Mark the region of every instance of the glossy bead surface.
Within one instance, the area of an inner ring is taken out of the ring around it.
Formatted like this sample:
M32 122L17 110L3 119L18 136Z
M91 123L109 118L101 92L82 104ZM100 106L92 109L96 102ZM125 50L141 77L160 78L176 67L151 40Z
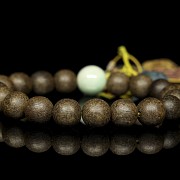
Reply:
M104 70L97 66L93 65L88 65L90 66L86 66L80 70L77 76L77 83L79 90L85 94L90 95L95 95L102 91L105 88L106 84L106 78Z

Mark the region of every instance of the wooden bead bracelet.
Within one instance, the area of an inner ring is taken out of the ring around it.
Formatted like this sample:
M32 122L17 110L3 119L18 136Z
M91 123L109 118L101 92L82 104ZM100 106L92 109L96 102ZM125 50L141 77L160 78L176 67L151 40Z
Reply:
M118 50L118 54L107 66L106 72L100 67L93 65L86 66L79 71L77 75L72 71L67 69L62 69L55 73L54 77L48 71L38 71L32 74L31 78L26 74L21 72L17 72L10 75L11 76L0 75L0 110L7 116L17 119L22 118L25 114L25 118L30 121L43 122L47 122L52 116L55 122L61 125L75 125L82 120L86 125L95 126L105 126L110 120L117 125L129 126L136 123L138 119L143 125L158 126L162 124L164 119L176 119L180 118L180 84L172 84L164 79L160 79L153 81L150 77L143 75L141 66L137 59L126 51L125 47L121 46ZM54 106L48 98L42 96L52 91L55 87L58 92L65 93L69 93L75 90L77 86L84 95L94 96L82 106L76 101L68 98L59 100ZM118 69L114 66L121 58L125 62L123 67ZM101 98L112 99L118 99L112 103L111 106ZM27 95L32 90L38 95L29 99ZM139 98L140 102L137 105L132 101L133 97ZM130 64L128 58L133 61L137 68L133 68Z
M33 121L42 123L48 121L53 117L54 121L60 125L74 125L80 122L81 116L85 124L91 126L97 126L97 127L106 125L111 119L114 124L118 125L129 126L134 124L138 120L144 125L157 126L162 124L165 117L168 119L176 119L180 118L180 105L178 85L170 85L162 90L161 95L163 92L164 96L161 100L153 97L148 97L140 101L136 107L135 103L130 99L119 99L113 102L110 107L107 102L102 99L98 98L93 98L87 101L81 108L80 104L76 101L72 99L61 99L53 106L52 102L48 98L41 96L36 96L29 99L25 93L18 91L9 91L5 97L1 99L1 110L6 116L17 119L21 118L25 115L26 120ZM2 85L0 88L1 95L7 87ZM171 91L167 91L167 89L171 89ZM153 85L152 88L156 88Z

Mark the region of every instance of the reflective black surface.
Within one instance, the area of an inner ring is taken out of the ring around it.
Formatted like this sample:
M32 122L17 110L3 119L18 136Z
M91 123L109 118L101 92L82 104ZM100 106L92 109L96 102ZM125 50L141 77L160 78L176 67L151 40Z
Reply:
M106 126L102 128L91 128L81 124L71 127L61 127L53 122L49 122L48 124L39 124L31 123L9 119L1 115L0 130L0 159L27 159L40 158L51 159L72 158L70 159L93 158L101 157L117 159L123 156L128 158L128 156L137 158L149 156L172 156L180 154L180 124L179 120L172 122L166 120L162 126L158 128L150 128L139 125L134 125L128 128L122 127L118 127L110 123Z

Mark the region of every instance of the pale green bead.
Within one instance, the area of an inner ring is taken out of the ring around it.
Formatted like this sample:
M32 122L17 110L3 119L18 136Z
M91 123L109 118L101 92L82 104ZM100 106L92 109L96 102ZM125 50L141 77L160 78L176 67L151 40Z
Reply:
M102 91L105 88L106 84L106 78L105 73L103 69L97 66L93 65L90 65L86 66L80 70L77 76L77 83L79 90L85 94L90 95L95 95Z

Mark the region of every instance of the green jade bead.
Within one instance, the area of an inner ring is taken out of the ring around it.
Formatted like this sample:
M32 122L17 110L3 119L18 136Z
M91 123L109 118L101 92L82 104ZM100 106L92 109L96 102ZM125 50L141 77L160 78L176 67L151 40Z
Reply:
M89 65L87 66L86 66L79 71L77 77L77 85L80 91L85 94L91 96L96 95L105 89L106 83L106 76L104 70L99 67L95 65Z

